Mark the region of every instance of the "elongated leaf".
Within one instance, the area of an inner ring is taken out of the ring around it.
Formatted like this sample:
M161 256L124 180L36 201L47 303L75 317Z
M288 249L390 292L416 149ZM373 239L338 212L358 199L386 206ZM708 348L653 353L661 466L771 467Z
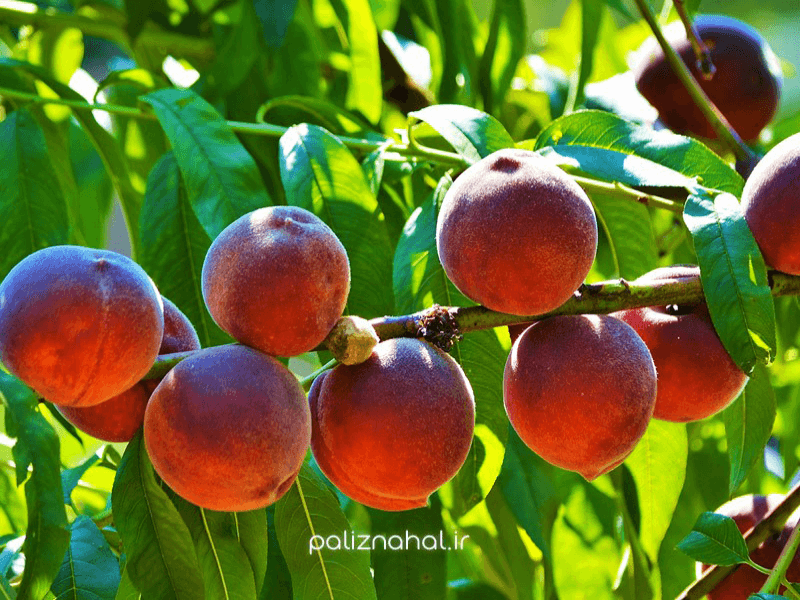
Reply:
M747 562L749 558L746 543L734 520L727 516L709 512L705 512L700 515L691 532L678 544L678 548L696 560L708 564L727 566Z
M688 443L685 425L652 419L645 434L632 453L625 461L625 465L629 468L635 482L638 495L638 503L641 516L640 537L643 548L653 563L657 563L659 550L673 516L685 479L688 454Z
M174 154L170 152L164 155L153 169L148 181L140 225L142 244L140 264L153 279L161 293L175 303L184 313L196 328L202 346L207 347L227 343L232 340L216 325L207 309L202 296L201 285L201 273L205 256L211 244L211 240L192 211Z
M466 0L436 0L432 2L442 28L437 32L441 41L443 53L443 72L438 96L442 102L471 105L478 93L478 65L474 42L477 36L477 20L474 14L472 1Z
M746 222L736 198L729 194L719 194L714 197L700 190L687 200L684 212L684 220L692 235L700 266L704 292L713 324L725 348L742 371L750 375L757 363L769 363L776 354L775 312L763 258Z
M207 102L190 90L164 89L147 94L143 100L151 105L171 143L186 186L190 203L199 221L212 241L228 225L239 217L258 208L272 204L253 158L247 152L220 114Z
M16 590L11 586L6 577L3 573L0 573L0 599L5 600L15 600L17 597Z
M439 600L445 596L447 575L446 562L447 546L457 552L453 539L444 539L441 533L444 529L441 512L441 503L435 495L431 497L431 506L407 511L391 512L369 509L372 537L383 535L387 541L387 547L376 541L372 559L377 596L381 600ZM393 536L399 536L402 541L402 551L392 550Z
M744 480L753 466L763 454L763 450L771 434L776 414L776 403L768 372L763 365L757 365L742 394L723 413L728 443L728 451L731 465L729 491L732 495Z
M557 119L538 135L533 150L550 149L543 154L572 169L608 181L616 181L635 186L674 187L685 187L693 184L696 177L703 186L740 195L744 183L740 176L718 156L698 141L666 131L658 131L628 122L610 113L594 110L585 110Z
M77 110L73 113L93 143L104 164L114 186L118 193L128 226L134 255L138 252L139 245L138 224L142 198L132 185L130 171L125 156L116 140L95 121L91 111ZM0 58L0 82L4 84L11 82L13 88L18 81L17 72L24 72L42 81L61 97L73 101L84 102L84 98L67 86L52 78L46 70L31 64L7 58Z
M254 4L258 20L260 21L264 37L268 45L275 48L280 48L287 31L289 24L293 18L295 9L297 4L297 0L255 0Z
M377 600L376 592L369 569L369 552L342 550L342 544L347 542L341 538L351 529L341 510L336 496L305 462L297 479L288 492L275 505L275 527L280 547L291 574L294 600L316 600L324 598L350 598L361 600Z
M69 535L60 478L59 439L51 426L37 409L37 396L19 381L6 373L0 371L0 393L6 408L6 419L12 423L17 441L12 449L18 485L25 481L25 493L28 515L28 525L23 549L26 559L22 580L17 592L19 598L25 600L42 598L49 589L58 572L69 543ZM34 469L28 478L28 470L31 465Z
M59 572L51 589L57 600L114 600L120 581L119 563L106 542L101 532L88 516L79 516L70 526L71 537L70 543Z
M508 434L508 422L502 400L502 382L509 341L494 330L485 330L472 333L456 344L451 354L461 365L473 388L476 404L476 427L472 447L465 463L451 484L457 492L454 499L455 505L448 506L456 515L464 513L483 499L493 485L502 467L504 447ZM448 279L438 259L435 236L438 205L452 182L446 175L436 190L425 203L412 214L397 245L394 262L394 292L398 314L406 314L427 308L436 303L446 306L470 306L476 304L463 296Z
M291 577L286 562L280 548L275 528L275 504L266 508L268 527L268 556L266 576L258 600L292 600L293 594Z
M495 0L489 34L480 65L480 85L486 111L490 113L496 113L500 106L509 88L519 62L525 53L526 45L526 24L524 4L521 0Z
M202 508L176 497L173 501L187 526L194 542L201 574L203 578L207 598L223 598L227 600L257 600L257 591L255 577L247 555L238 537L237 523L234 519L235 513L216 512Z
M267 512L261 509L246 512L232 513L232 517L237 539L244 550L253 572L257 592L262 588L267 571L269 550L268 543L269 538Z
M571 112L574 108L582 104L585 97L584 89L589 80L592 73L594 62L594 51L598 41L605 6L603 0L581 0L581 48L577 73L573 77L567 103L567 110Z
M0 255L0 281L20 261L31 253L49 246L69 243L69 222L66 202L48 154L43 132L30 112L23 108L10 114L0 125L0 137L4 142L0 149L0 189L5 191L0 196L0 245L3 251Z
M125 568L122 573L120 583L114 600L141 600L141 595L135 587L130 579L127 568Z
M91 466L95 464L99 459L98 454L93 454L81 464L73 468L62 471L61 476L64 498L64 503L74 508L71 497L72 492L78 484L81 478Z
M309 125L300 125L290 129L280 139L280 159L281 177L289 205L299 206L313 212L329 225L347 250L351 271L351 288L347 309L350 313L369 318L391 314L393 309L393 299L391 293L391 271L392 247L383 216L361 168L351 153L338 139L322 128Z
M378 34L368 0L330 0L346 32L351 64L348 75L349 80L345 104L348 109L358 111L374 124L380 119L382 102L382 90L380 82L380 64L378 48Z
M178 511L158 484L152 466L146 453L141 430L128 444L115 478L112 490L112 506L117 528L122 539L127 559L126 570L132 582L145 598L172 600L199 600L205 597L203 584L191 536Z
M498 150L514 146L514 141L499 121L492 116L470 107L458 105L435 105L408 114L409 116L425 122L435 129L467 162L473 163Z

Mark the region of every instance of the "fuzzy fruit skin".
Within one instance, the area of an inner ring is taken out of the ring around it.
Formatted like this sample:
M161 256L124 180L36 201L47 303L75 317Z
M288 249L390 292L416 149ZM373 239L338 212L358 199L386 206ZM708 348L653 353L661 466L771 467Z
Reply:
M704 419L724 409L738 397L748 380L747 375L739 369L723 346L713 326L706 303L692 307L647 307L616 312L611 315L629 324L641 337L651 352L658 376L658 390L654 418L674 422L689 422ZM636 280L637 285L673 280L699 275L699 268L691 265L655 269Z
M504 381L504 403L510 422L524 443L534 452L551 464L579 473L588 480L592 480L619 465L632 451L646 430L654 409L656 396L656 372L648 349L632 328L613 317L602 315L552 316L527 328L514 344L505 366Z
M169 372L154 391L146 408L144 423L144 442L155 470L168 486L183 498L201 507L221 511L246 511L264 507L275 502L287 491L297 476L309 445L311 430L309 408L304 394L293 374L274 358L247 347L232 345L205 349L184 360Z
M67 406L90 406L98 404L128 389L143 377L154 363L162 337L164 324L161 298L155 286L141 267L127 257L111 251L64 245L46 248L29 255L14 267L0 285L0 358L7 369L50 402Z
M449 355L419 340L403 338L388 340L377 345L367 362L350 366L340 365L316 379L309 396L313 427L311 446L315 458L324 474L348 497L367 506L387 511L401 511L425 506L429 495L453 477L465 461L472 441L475 419L474 397L470 384L460 367Z
M202 291L205 302L216 323L239 342L275 356L295 356L311 350L322 342L343 312L350 288L350 269L345 249L333 232L322 220L304 209L291 206L276 206L256 210L234 221L215 239L206 255L202 271Z
M773 147L756 166L747 180L742 194L741 205L747 222L757 242L767 264L783 272L794 275L800 274L800 221L797 217L800 210L800 134L794 134Z
M759 522L776 506L785 498L782 494L771 494L766 496L756 495L748 495L735 498L718 508L715 512L729 516L734 519L739 530L744 534ZM746 565L740 565L708 594L708 600L739 600L748 598L752 594L756 594L767 580L767 576ZM774 566L800 515L795 513L788 520L782 531L778 534L769 538L750 554L750 558L758 564L770 569ZM795 555L787 571L787 578L792 582L800 582L800 557ZM709 566L703 565L701 570L707 570Z
M56 406L63 416L82 431L98 439L111 442L129 442L143 424L146 403L161 379L140 381L128 390L100 404L88 407L80 407ZM175 304L162 296L164 311L164 330L159 355L200 349L200 342L197 334L191 323Z
M436 235L439 258L448 277L465 296L493 310L519 315L536 315L557 308L572 296L589 272L597 249L597 223L592 205L583 190L565 173L546 159L526 150L508 149L498 151L472 165L459 176L445 195L438 218Z
M712 79L705 80L697 67L695 56L681 23L677 22L665 28L665 35L706 94L725 116L739 136L746 140L754 140L773 117L777 109L782 82L779 62L765 40L754 28L733 18L717 15L700 15L693 21L701 38L710 48L710 55L716 71ZM672 70L655 38L649 38L639 51L639 58L633 69L638 90L659 112L660 118L669 129L680 133L685 132L716 140L716 133Z

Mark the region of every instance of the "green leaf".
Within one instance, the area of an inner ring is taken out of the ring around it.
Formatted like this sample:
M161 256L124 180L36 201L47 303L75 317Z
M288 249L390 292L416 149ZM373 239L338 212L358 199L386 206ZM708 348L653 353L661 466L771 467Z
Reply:
M376 592L369 569L369 552L330 549L346 542L342 538L350 529L350 525L341 510L336 496L305 462L292 488L275 504L275 527L280 547L291 575L295 600L316 600L322 598L351 598L361 600L377 600Z
M361 117L343 109L331 102L317 98L295 95L288 95L271 99L263 104L259 108L256 120L263 123L268 122L280 124L290 120L289 124L301 122L317 125L336 135L355 135L370 131L372 126ZM379 134L371 134L378 137Z
M433 4L437 13L437 21L441 24L441 28L437 33L441 41L443 70L438 97L442 103L473 104L478 90L478 63L475 50L475 40L477 36L477 21L473 9L473 3L468 0L435 0Z
M139 245L138 229L134 226L138 223L142 199L140 194L131 184L131 177L127 160L115 138L99 125L90 111L78 110L73 113L93 143L104 164L119 197L129 229L134 256L138 251ZM85 102L82 96L67 86L52 78L46 70L31 64L7 58L0 58L0 82L4 85L11 82L13 87L18 81L17 72L24 72L42 81L62 98L74 101Z
M372 564L377 595L382 600L439 600L445 596L447 575L446 556L448 546L457 552L452 538L439 538L444 529L441 511L441 503L435 495L431 497L432 506L411 510L392 512L369 509L372 540L376 541L376 536L385 536L387 547L381 542L375 542L372 554ZM403 551L391 550L391 536L398 536L402 539Z
M591 198L595 210L599 226L603 227L609 242L619 276L628 280L635 279L656 268L658 259L657 246L648 210L645 206L610 195L596 193Z
M348 74L348 85L345 105L348 109L358 111L372 123L376 123L380 120L383 94L381 84L381 76L378 46L378 34L368 0L330 0L346 33L351 63Z
M594 51L598 41L601 25L604 15L605 6L603 0L581 0L581 48L577 72L573 75L566 107L566 111L571 112L584 101L585 95L584 89L589 80L593 70L594 58Z
M242 215L272 203L254 160L241 144L220 114L206 101L190 90L162 89L144 96L143 100L152 106L171 144L188 192L188 198L199 221L211 239L215 239L224 228Z
M268 527L268 551L267 570L263 585L258 600L292 600L293 594L291 577L286 562L279 546L278 540L275 529L274 514L276 505L272 504L264 511L267 517Z
M78 484L81 478L99 459L98 454L93 454L81 464L71 469L66 469L61 472L61 477L64 500L64 504L74 507L71 497L72 492ZM55 408L53 412L58 412Z
M126 31L130 37L132 42L134 42L144 27L150 15L155 10L156 0L124 0L125 10L127 17Z
M142 245L140 264L153 279L161 293L175 303L189 319L196 329L202 346L207 347L228 343L232 339L221 330L213 320L203 300L201 286L201 273L205 256L211 244L211 240L192 211L174 154L170 152L164 155L153 169L148 180L140 225Z
M792 600L786 596L780 595L770 594L764 593L758 593L749 595L747 600Z
M709 564L728 566L748 562L749 556L745 540L734 520L730 517L710 512L704 512L698 518L691 532L676 546L682 551L697 561Z
M12 450L15 464L18 485L27 479L25 490L28 518L28 523L23 550L26 560L22 581L16 593L21 600L38 600L48 591L59 570L70 540L60 478L59 439L53 428L38 410L38 398L32 391L12 376L0 371L0 393L6 408L6 416L13 424L18 439ZM34 469L28 478L28 470L31 465Z
M351 287L347 309L349 313L369 318L392 314L394 304L391 292L391 272L392 246L383 216L361 168L351 153L339 140L324 129L311 125L299 125L288 130L280 139L280 162L281 176L288 204L298 206L314 213L330 226L347 250L351 271Z
M666 131L658 131L626 121L610 113L596 110L584 110L556 119L537 136L533 150L549 149L542 153L572 171L577 171L608 181L615 181L634 186L681 187L696 185L695 180L703 186L740 195L744 184L740 176L721 158L698 141Z
M254 4L257 17L260 22L265 39L268 45L274 48L281 48L290 22L292 21L297 3L297 0L255 0Z
M474 331L455 345L451 353L454 359L459 362L471 384L475 395L476 409L475 437L466 461L451 484L457 492L454 499L457 504L449 504L445 496L442 501L456 514L462 514L482 500L492 487L502 467L504 447L508 434L508 421L503 404L502 389L503 373L510 343L506 337L501 339L499 330ZM429 199L412 214L397 245L394 261L393 285L396 307L399 314L408 314L438 304L446 306L471 306L476 304L462 295L448 279L438 259L435 236L438 207L452 180L446 175Z
M751 377L742 393L723 413L730 461L730 473L729 494L733 494L763 454L764 448L771 434L776 415L776 404L774 392L770 383L769 373L763 365L756 365Z
M650 423L646 432L624 464L629 468L637 489L641 521L639 532L643 549L654 564L658 562L659 549L672 519L685 479L688 455L688 442L685 424L671 423L653 419Z
M0 197L0 244L3 250L0 260L0 281L22 259L36 251L49 246L69 243L69 221L65 199L49 157L43 132L30 112L24 108L11 113L0 125L0 139L5 140L0 150L0 189L5 190Z
M409 117L428 123L432 127L469 163L474 163L500 149L514 147L514 141L500 122L490 115L476 109L467 106L442 104L429 107L410 113Z
M176 496L173 501L188 528L195 546L199 567L205 586L206 598L222 598L228 600L256 600L258 584L248 557L240 541L234 513L218 512L209 510L196 506Z
M3 600L15 600L17 596L16 590L11 586L6 577L4 573L0 573L0 598Z
M127 567L122 572L120 584L114 600L141 600L141 595L135 587L130 579Z
M507 92L516 71L517 65L524 55L526 47L526 19L524 3L520 0L495 0L489 34L480 65L480 84L486 112L497 113Z
M57 600L114 600L120 581L120 576L118 560L113 554L101 532L88 516L79 516L70 526L71 536L70 543L59 572L51 589Z
M713 324L725 348L742 371L750 375L757 363L770 363L776 352L775 311L763 258L746 222L738 202L732 195L723 193L714 196L699 190L687 200L684 212L684 220L691 233L699 263L704 292Z
M126 569L131 580L144 598L171 600L200 600L205 597L203 584L191 536L178 511L156 481L154 470L146 453L141 430L128 444L115 478L112 490L112 506L116 525L123 542L127 558Z

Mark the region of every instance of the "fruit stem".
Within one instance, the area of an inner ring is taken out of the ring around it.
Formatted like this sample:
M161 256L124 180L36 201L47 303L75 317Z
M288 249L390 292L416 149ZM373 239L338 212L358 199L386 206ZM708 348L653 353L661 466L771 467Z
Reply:
M800 521L797 522L790 536L769 576L759 592L768 594L778 594L778 589L795 554L800 544Z
M684 0L673 0L673 4L680 19L685 27L687 38L691 45L695 55L698 69L706 80L712 79L716 71L716 69L712 61L709 49L700 37L699 33L694 25L685 5Z
M711 125L718 137L733 153L738 161L747 162L752 162L755 157L754 153L747 147L718 108L713 104L677 53L670 45L666 39L661 28L650 7L647 0L635 0L641 14L652 30L670 65L694 101Z
M800 505L800 484L792 489L780 503L750 530L744 536L749 554L763 543L766 539L780 531L790 516ZM675 600L700 600L713 589L730 573L739 565L724 567L716 564L689 586L678 596ZM798 533L796 528L792 535Z
M336 359L332 359L327 363L307 376L299 380L299 382L304 391L308 392L312 385L315 379L324 372L337 366L338 362Z
M419 146L413 147L408 144L397 142L387 146L385 141L374 141L344 136L337 136L342 143L351 149L369 153L383 148L388 151L411 158L418 158L450 166L465 167L469 164L460 154ZM39 104L50 104L66 106L76 110L90 111L99 110L132 118L157 121L155 114L132 107L109 104L98 104L59 98L47 98L31 93L9 88L0 87L0 97L19 99ZM238 133L271 137L280 137L287 132L289 128L266 123L252 123L237 121L226 121L231 130Z
M594 193L598 193L616 196L625 199L634 201L645 205L663 209L670 211L679 215L683 214L684 207L683 203L645 193L618 182L606 182L574 175L570 175L590 196Z

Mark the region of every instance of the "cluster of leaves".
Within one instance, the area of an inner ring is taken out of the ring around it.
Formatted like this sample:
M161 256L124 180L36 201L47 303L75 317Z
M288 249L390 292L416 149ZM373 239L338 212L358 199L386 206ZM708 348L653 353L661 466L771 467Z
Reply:
M67 84L81 62L80 31L45 19L30 31L0 27L0 94L6 114L0 125L0 279L25 256L45 246L68 243L102 246L115 192L127 222L133 256L194 324L204 347L230 342L207 313L200 290L200 266L211 242L233 219L263 205L289 203L313 211L333 229L348 251L353 276L347 312L367 318L406 314L434 305L471 305L447 279L438 261L434 236L438 206L457 170L501 148L516 146L537 151L588 185L598 217L602 241L589 281L636 277L662 264L699 263L713 321L733 359L752 377L743 394L722 416L687 425L654 421L625 466L591 484L540 460L511 431L502 404L502 371L510 345L506 328L469 333L452 351L475 389L477 412L474 442L465 466L423 509L394 514L366 509L333 491L309 457L295 485L273 508L249 513L217 513L190 505L159 483L138 436L125 447L99 446L69 427L12 376L0 373L8 445L0 480L0 597L35 598L399 598L432 599L672 598L695 577L693 559L675 548L703 511L713 509L735 493L779 491L798 465L796 415L800 375L794 363L800 320L793 298L772 301L763 260L737 205L744 182L728 163L700 142L652 129L620 81L598 83L625 70L624 54L644 38L641 23L618 28L609 7L626 12L618 0L574 2L541 54L524 57L526 34L521 0L495 0L489 24L478 23L467 0L351 0L140 2L97 1L54 4L92 31L120 30L114 37L136 61L102 79L97 98L109 103L110 132ZM379 534L459 531L471 537L458 552L309 550L309 539L352 531ZM426 97L442 104L407 110L396 84L411 95L417 84L402 71L423 48L430 58ZM161 66L171 53L200 73L190 89L169 83ZM683 218L630 200L638 189L684 203ZM298 373L328 360L321 352L290 364ZM381 45L393 48L394 60L381 59ZM764 452L781 469L764 467ZM403 142L390 133L404 127Z

